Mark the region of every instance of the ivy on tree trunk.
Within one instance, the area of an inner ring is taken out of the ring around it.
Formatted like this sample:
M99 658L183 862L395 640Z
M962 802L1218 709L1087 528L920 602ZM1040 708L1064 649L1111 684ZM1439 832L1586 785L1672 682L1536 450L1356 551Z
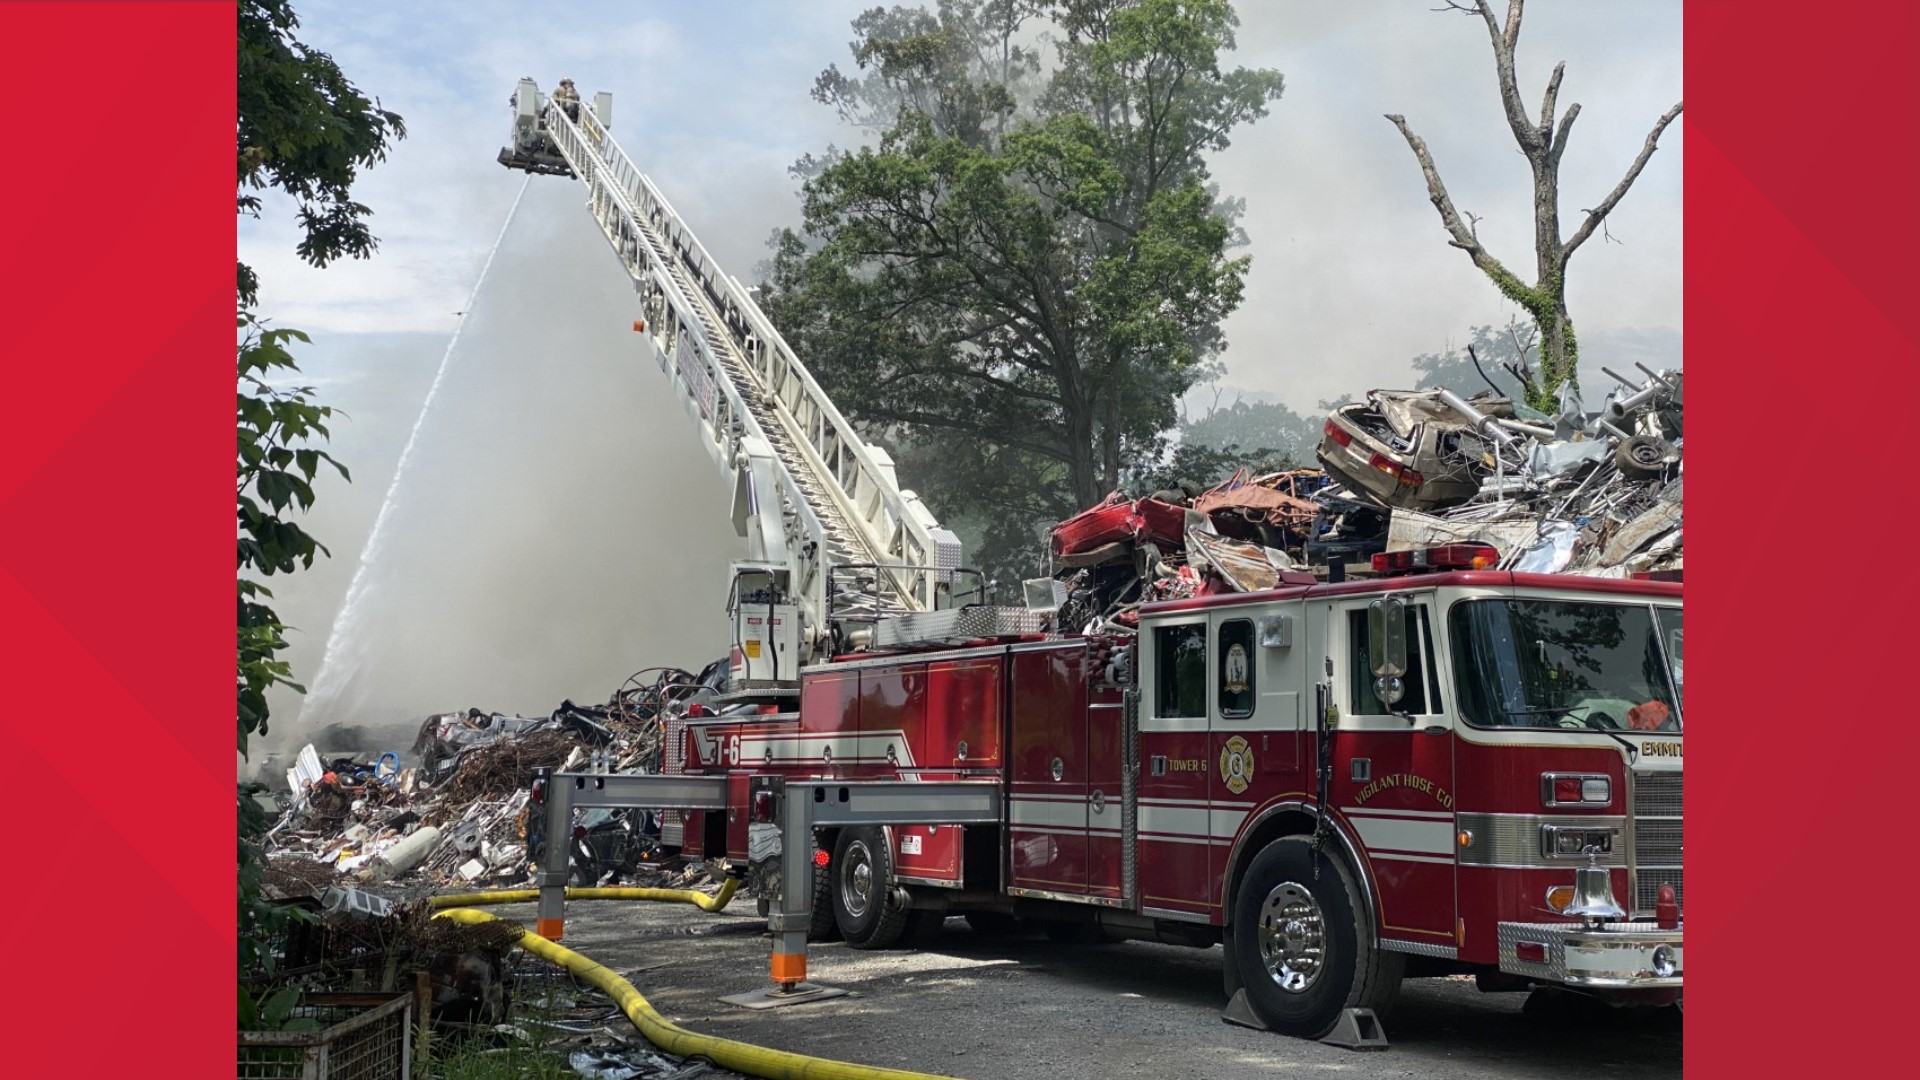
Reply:
M1658 119L1623 178L1595 207L1581 211L1586 215L1572 237L1562 242L1559 214L1559 168L1566 141L1582 106L1574 102L1556 119L1557 100L1565 68L1564 61L1556 65L1545 90L1537 120L1530 118L1518 87L1514 57L1522 22L1524 0L1510 0L1503 24L1488 0L1475 0L1471 7L1454 0L1446 0L1446 9L1481 17L1491 38L1503 107L1511 130L1531 169L1534 189L1535 282L1529 286L1480 243L1472 214L1463 215L1455 208L1427 146L1399 113L1385 116L1403 135L1420 165L1429 194L1454 247L1461 249L1507 298L1528 312L1539 332L1540 353L1537 368L1522 357L1516 368L1528 405L1544 412L1557 412L1560 390L1567 385L1578 386L1578 345L1565 301L1566 268L1570 257L1603 223L1644 169L1665 129L1683 110L1679 102Z

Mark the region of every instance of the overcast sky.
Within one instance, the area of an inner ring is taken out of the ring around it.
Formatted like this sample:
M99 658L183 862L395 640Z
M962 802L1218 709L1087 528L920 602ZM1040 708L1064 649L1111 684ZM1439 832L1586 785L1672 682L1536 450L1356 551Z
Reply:
M806 93L819 69L848 62L849 21L868 4L851 0L525 4L494 1L388 3L304 1L303 39L332 52L353 80L406 118L411 136L355 189L373 210L382 250L376 259L313 272L293 258L294 221L277 206L262 223L242 222L241 253L263 272L262 310L288 324L321 331L448 331L519 180L492 161L506 130L505 100L521 74L614 93L616 132L731 274L748 277L774 228L798 223L798 200L786 166L803 154L857 138ZM1303 407L1401 379L1409 357L1460 340L1472 323L1503 323L1514 310L1446 239L1406 144L1381 114L1401 112L1429 144L1458 207L1478 215L1488 248L1531 279L1529 176L1500 110L1488 39L1477 18L1431 11L1437 0L1242 1L1239 47L1227 62L1280 69L1287 89L1266 120L1241 130L1212 166L1225 194L1245 197L1253 263L1245 304L1227 323L1229 382ZM1568 63L1560 102L1583 105L1561 171L1566 230L1621 177L1655 118L1681 97L1681 16L1679 0L1538 0L1529 8L1518 57L1523 94L1536 103L1555 61ZM1569 274L1570 307L1589 354L1640 346L1677 354L1681 319L1681 141L1677 124L1609 224L1617 243L1591 242L1576 255Z
M351 486L323 478L311 526L335 557L276 586L297 673L333 704L272 740L330 721L385 722L468 706L544 713L565 696L596 702L646 662L696 666L724 649L724 562L741 551L726 521L726 493L633 333L629 285L566 179L535 178L486 285L470 305L478 273L525 178L494 162L507 130L506 98L521 75L614 93L614 131L730 274L749 278L773 229L798 223L794 159L858 137L807 95L817 72L846 60L851 21L867 4L848 0L566 3L300 1L301 39L333 54L353 81L405 117L410 136L355 186L382 244L375 258L315 271L295 259L296 224L285 201L269 198L263 221L241 221L239 254L261 273L261 314L315 335L300 355L307 379L350 415L335 427L334 450L355 469ZM1381 114L1400 111L1427 141L1460 209L1480 215L1480 234L1494 253L1530 278L1530 180L1501 113L1486 33L1476 18L1431 12L1438 0L1242 1L1237 65L1278 68L1286 94L1212 163L1224 194L1246 198L1252 267L1244 306L1228 320L1227 385L1300 408L1412 381L1409 358L1464 341L1472 324L1503 324L1514 310L1446 239L1406 144ZM1563 213L1571 222L1618 181L1654 120L1682 96L1679 2L1537 0L1529 9L1518 65L1524 96L1536 103L1555 60L1568 62L1560 101L1584 106L1562 168ZM1617 243L1589 242L1571 264L1569 293L1591 387L1599 364L1680 363L1682 145L1677 124L1609 224ZM461 310L475 308L395 497L388 535L343 652L354 670L315 676L364 546ZM276 716L300 707L282 694Z

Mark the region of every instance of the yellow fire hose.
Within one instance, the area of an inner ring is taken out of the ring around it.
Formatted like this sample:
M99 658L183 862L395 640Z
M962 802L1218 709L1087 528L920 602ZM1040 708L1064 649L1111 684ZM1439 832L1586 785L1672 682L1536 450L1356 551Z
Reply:
M522 929L517 944L532 954L557 965L609 995L648 1041L671 1054L704 1057L721 1067L769 1080L950 1080L938 1076L812 1057L688 1031L664 1019L628 981L587 957ZM433 916L470 924L493 920L495 916L469 908L448 908ZM649 893L682 894L682 890L616 889L568 889L569 899L578 894L628 894ZM715 900L713 909L723 906L737 884L730 879ZM515 893L480 893L490 903L514 902L494 898ZM585 896L580 898L663 899L628 895L623 897ZM463 898L448 895L437 900L456 901ZM538 894L524 891L527 900ZM672 899L685 899L684 895L671 895Z
M566 900L608 899L690 903L708 912L717 912L725 908L739 887L739 878L728 877L717 894L710 895L701 891L689 889L568 887L565 891ZM523 889L440 895L432 898L431 907L436 910L494 904L505 904L538 901L540 892L535 889Z

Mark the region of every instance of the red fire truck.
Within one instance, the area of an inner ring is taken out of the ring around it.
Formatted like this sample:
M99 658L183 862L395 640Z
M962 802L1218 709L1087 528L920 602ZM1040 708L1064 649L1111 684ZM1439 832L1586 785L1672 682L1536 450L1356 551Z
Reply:
M725 715L673 718L666 771L727 776L727 810L695 812L664 830L690 854L746 861L762 900L775 896L772 780L990 781L1002 810L994 825L865 824L818 831L810 933L882 949L962 915L979 931L1003 930L1024 919L1065 940L1142 938L1224 950L1225 983L1253 1022L1318 1037L1352 1009L1385 1010L1405 975L1478 972L1487 986L1561 985L1622 1000L1677 1000L1682 986L1681 589L1678 583L1493 572L1493 549L1464 545L1375 556L1374 577L1329 583L1285 572L1274 589L1147 604L1131 634L1045 634L1043 611L978 605L959 589L960 543L896 477L891 459L842 416L741 284L726 274L611 135L611 96L570 110L522 80L503 165L582 180L592 213L635 286L644 317L635 322L734 495L734 521L750 557L731 568L732 649Z
M687 853L744 860L749 853L755 775L837 779L995 779L1005 784L1000 825L844 829L815 838L827 858L816 887L816 934L840 934L853 948L886 948L957 913L990 932L1025 917L1060 939L1143 938L1201 947L1224 944L1226 981L1268 1027L1317 1036L1348 1006L1385 1012L1405 975L1478 972L1486 988L1563 985L1623 1001L1674 1002L1681 990L1682 610L1679 583L1485 571L1492 549L1459 546L1378 557L1384 577L1325 584L1302 574L1272 590L1148 605L1133 638L1034 635L879 655L857 653L803 670L798 712L685 721L682 769L730 776L734 809L689 816L683 834Z

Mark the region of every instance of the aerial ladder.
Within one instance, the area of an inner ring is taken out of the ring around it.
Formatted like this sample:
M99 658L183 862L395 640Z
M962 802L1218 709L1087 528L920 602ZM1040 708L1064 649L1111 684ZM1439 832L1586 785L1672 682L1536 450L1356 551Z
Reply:
M524 78L513 93L511 140L497 160L529 174L571 176L587 186L587 206L637 289L642 318L633 325L649 337L676 396L696 424L702 445L732 485L734 527L747 541L747 559L732 563L728 607L733 623L728 698L792 700L798 693L800 667L846 651L1024 632L1039 625L1023 610L982 606L984 581L961 567L962 545L898 479L887 451L864 440L834 405L739 281L723 272L671 205L610 134L612 95L599 92L588 106L567 85L551 96Z

